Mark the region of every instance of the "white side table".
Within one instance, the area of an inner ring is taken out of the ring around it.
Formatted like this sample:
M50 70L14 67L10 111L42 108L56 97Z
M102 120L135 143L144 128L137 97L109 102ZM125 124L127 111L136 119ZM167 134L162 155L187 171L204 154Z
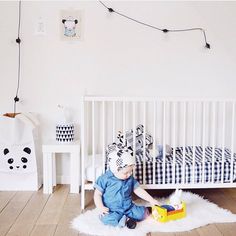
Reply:
M68 143L59 143L55 141L51 141L46 144L43 144L42 148L43 154L43 193L47 194L51 194L53 191L53 186L56 186L56 164L55 166L56 158L56 153L69 153L70 155L70 193L79 193L80 175L80 142L78 141L73 142L66 144Z

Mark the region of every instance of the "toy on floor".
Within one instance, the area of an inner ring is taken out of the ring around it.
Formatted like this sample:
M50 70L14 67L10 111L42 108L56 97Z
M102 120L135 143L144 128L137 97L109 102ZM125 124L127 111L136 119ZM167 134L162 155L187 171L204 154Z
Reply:
M178 190L178 188L173 195L171 195L169 202L169 204L166 204L161 206L157 206L157 205L152 207L152 215L154 219L160 222L167 222L173 220L177 220L185 217L186 215L186 203L181 200L182 190Z

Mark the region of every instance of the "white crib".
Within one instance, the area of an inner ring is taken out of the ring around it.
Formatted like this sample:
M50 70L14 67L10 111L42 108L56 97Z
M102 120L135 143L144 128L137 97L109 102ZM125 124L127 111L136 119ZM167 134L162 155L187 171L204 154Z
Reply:
M97 177L106 170L106 151L107 145L116 141L117 132L120 131L125 135L126 130L135 129L138 124L142 124L144 129L143 134L143 155L145 158L147 152L145 135L147 133L153 136L153 148L149 150L152 160L147 160L143 158L142 163L137 163L134 175L139 176L143 188L148 189L203 188L213 188L236 187L236 172L235 135L236 131L235 124L235 100L231 99L180 99L140 97L106 97L86 96L82 98L81 107L81 146L82 150L81 161L81 209L85 209L85 190L92 190ZM166 157L166 143L172 147L172 152L171 157ZM162 144L163 150L163 155L157 157L157 146ZM133 143L136 143L136 135L133 131ZM133 150L136 154L136 145L133 145Z

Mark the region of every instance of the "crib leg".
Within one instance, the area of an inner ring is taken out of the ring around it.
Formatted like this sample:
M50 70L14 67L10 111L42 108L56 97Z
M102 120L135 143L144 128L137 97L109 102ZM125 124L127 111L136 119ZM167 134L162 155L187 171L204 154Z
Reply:
M80 214L82 214L86 211L84 209L81 209Z
M81 212L83 212L85 208L85 189L83 185L83 184L82 182L81 191Z

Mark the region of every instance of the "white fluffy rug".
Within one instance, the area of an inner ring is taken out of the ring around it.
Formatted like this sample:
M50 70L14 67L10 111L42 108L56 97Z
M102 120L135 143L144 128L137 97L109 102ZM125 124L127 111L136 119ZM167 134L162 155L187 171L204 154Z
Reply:
M232 214L230 211L223 209L219 207L215 204L208 201L199 196L199 195L188 192L183 192L182 196L182 200L186 202L187 214L186 218L179 220L169 222L165 223L160 223L154 220L151 216L145 220L138 223L136 229L121 228L109 226L105 226L98 218L98 213L96 209L87 211L83 214L80 215L72 221L72 227L80 232L92 235L111 236L111 235L142 236L146 235L149 232L175 232L188 231L198 227L206 225L211 223L215 223L236 222L236 214ZM165 203L167 199L158 199L160 202ZM142 204L142 201L137 202L137 204Z

